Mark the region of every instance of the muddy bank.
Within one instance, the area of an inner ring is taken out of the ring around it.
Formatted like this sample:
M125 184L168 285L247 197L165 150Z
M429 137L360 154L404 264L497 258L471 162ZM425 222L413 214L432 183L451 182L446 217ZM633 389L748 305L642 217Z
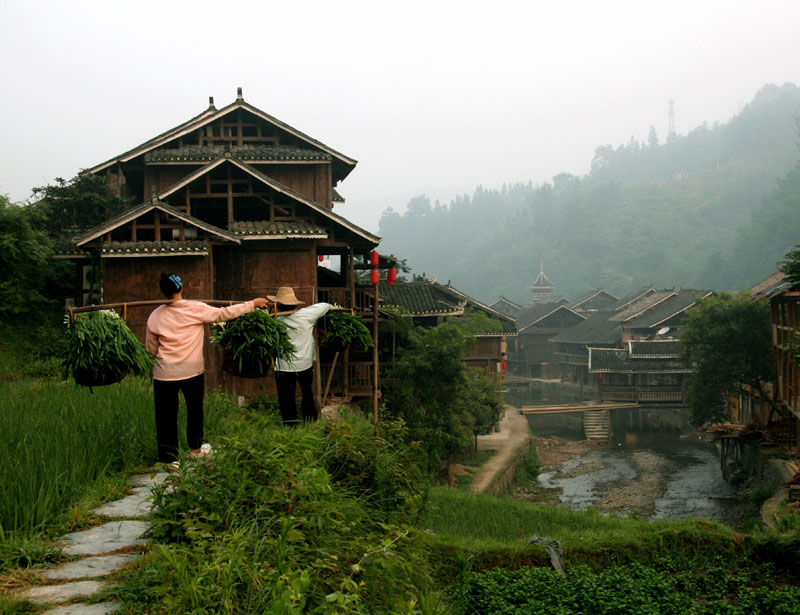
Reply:
M533 438L542 466L537 482L516 490L514 497L544 503L561 503L577 510L593 507L601 512L647 519L680 518L700 518L717 520L737 529L751 523L758 514L758 507L747 498L745 490L727 484L722 479L714 449L709 444L659 436L651 441L637 442L637 446L625 447L621 445L600 446L584 441L537 437Z

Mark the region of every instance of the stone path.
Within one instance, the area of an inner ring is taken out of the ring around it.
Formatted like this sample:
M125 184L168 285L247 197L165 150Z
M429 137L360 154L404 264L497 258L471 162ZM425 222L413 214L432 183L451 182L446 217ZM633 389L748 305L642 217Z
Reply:
M150 499L152 487L163 482L168 475L160 471L152 474L138 475L131 478L131 494L117 501L108 503L91 511L97 515L111 519L107 523L84 530L67 534L60 539L63 555L81 556L81 559L68 562L56 568L38 571L36 575L37 584L15 592L18 598L49 605L60 605L45 611L40 615L103 615L116 612L122 604L116 602L103 602L90 605L79 600L88 599L107 586L106 577L138 559L141 554L124 552L147 542L140 537L150 527L146 519L150 511Z
M477 450L498 450L476 473L470 487L470 491L474 493L482 493L491 485L497 475L507 469L510 463L528 443L531 438L527 419L518 409L507 405L505 413L499 424L499 431L488 435L478 436Z

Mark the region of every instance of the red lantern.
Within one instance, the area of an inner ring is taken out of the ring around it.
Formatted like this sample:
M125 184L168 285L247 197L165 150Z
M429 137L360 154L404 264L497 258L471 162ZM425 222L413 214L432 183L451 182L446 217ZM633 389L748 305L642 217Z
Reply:
M371 279L371 284L376 285L377 285L379 281L380 275L379 271L377 269L373 269L371 272L370 281Z
M373 267L374 266L378 265L379 260L379 256L377 252L373 250L370 254L370 263Z
M603 379L603 375L604 374L600 373L598 375L598 380L602 380Z
M501 365L503 371L506 371L507 367L507 364L504 360Z
M390 287L391 286L393 285L397 278L397 272L396 268L390 268L387 275L387 283Z
M318 256L319 262L323 262L324 260L324 255L321 254Z

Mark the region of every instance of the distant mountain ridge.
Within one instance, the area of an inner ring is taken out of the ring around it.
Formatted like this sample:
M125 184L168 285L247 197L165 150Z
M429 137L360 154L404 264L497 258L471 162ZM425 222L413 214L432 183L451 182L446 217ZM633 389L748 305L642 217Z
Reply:
M615 148L606 144L596 149L589 174L580 177L562 172L549 183L508 185L496 190L478 186L472 194L433 206L425 196L413 197L403 215L387 209L380 219L381 250L405 258L415 272L436 275L475 297L488 302L502 295L525 306L529 285L539 272L540 262L556 287L555 293L573 298L591 288L601 287L621 295L638 286L731 289L743 288L770 274L788 249L800 241L800 154L797 118L800 113L800 88L789 83L782 86L765 85L742 111L725 124L701 125L685 135L673 135L661 144L652 130L647 144L633 140Z

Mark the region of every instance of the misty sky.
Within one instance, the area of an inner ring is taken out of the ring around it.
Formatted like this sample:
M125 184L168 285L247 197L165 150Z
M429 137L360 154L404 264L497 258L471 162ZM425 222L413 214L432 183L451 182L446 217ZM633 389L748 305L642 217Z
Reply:
M410 196L424 193L445 202L478 186L497 188L508 182L547 181L558 172L587 173L595 146L645 139L652 124L663 141L667 132L669 99L675 100L677 133L684 134L703 122L726 121L766 83L800 82L800 4L795 0L592 1L446 2L412 0L399 3L348 1L307 2L171 0L108 1L0 0L1 91L0 192L21 203L30 197L30 188L71 176L131 148L203 111L212 95L218 108L233 102L240 85L246 101L360 162L338 189L348 202L336 211L374 232L386 206L402 212Z

